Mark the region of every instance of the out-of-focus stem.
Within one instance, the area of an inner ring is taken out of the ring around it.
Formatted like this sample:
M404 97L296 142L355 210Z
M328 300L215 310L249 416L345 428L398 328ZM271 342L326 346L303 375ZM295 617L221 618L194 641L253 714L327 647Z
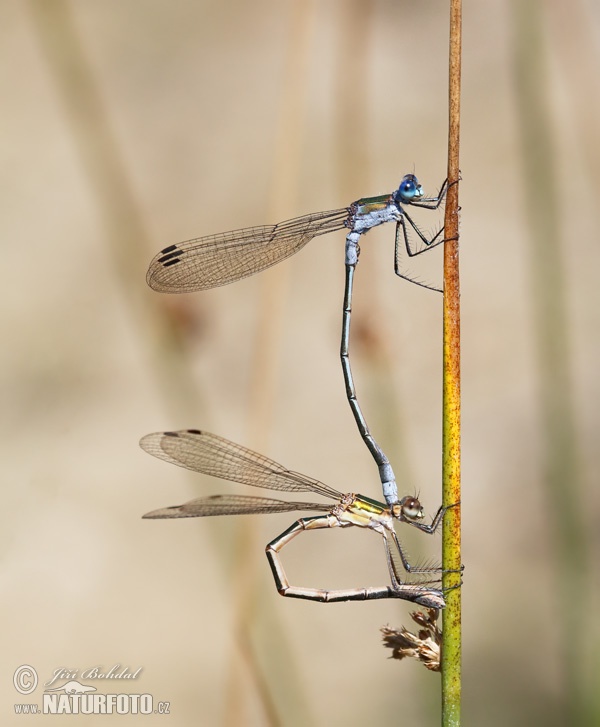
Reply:
M523 167L523 185L527 192L526 212L529 231L527 246L530 252L530 282L537 361L538 401L542 442L542 469L552 533L559 615L557 626L562 651L564 712L560 722L576 725L598 724L592 713L597 686L587 675L584 665L592 649L585 627L589 602L589 568L581 492L581 482L576 441L574 405L571 387L565 277L560 235L561 219L559 214L562 189L557 170L551 124L552 115L548 81L548 65L542 36L544 3L533 1L528 3L512 2L515 51L514 74Z
M84 44L78 32L71 3L61 0L30 0L31 16L69 125L76 150L86 175L105 230L105 237L123 294L139 319L142 340L148 346L152 368L156 371L160 391L167 406L177 420L191 417L199 410L206 412L206 407L199 405L198 387L193 380L184 336L178 334L177 310L170 298L148 293L143 276L151 247L118 145L112 131L108 109L104 103L86 54ZM252 678L268 724L278 724L270 683L260 671L262 666L250 638L235 645ZM294 706L306 723L310 723L299 686L294 682L294 693L298 695ZM269 615L271 628L283 636L278 642L283 644L285 632L272 611ZM205 527L211 530L215 543L222 538L220 525L207 523ZM225 559L220 556L221 548L215 547L213 557L222 559L225 569ZM279 685L290 671L279 670Z
M280 724L278 712L285 708L288 725L312 724L314 720L296 663L288 635L277 616L280 604L274 603L272 581L260 583L255 553L261 551L260 566L264 567L264 546L256 538L256 519L242 519L236 530L235 553L237 587L234 594L236 649L231 656L226 684L224 726L244 724L249 720L248 704L239 688L240 676L238 656L243 656L263 705L266 723L272 726ZM294 0L289 9L286 50L280 86L280 101L274 135L270 202L264 219L277 220L291 218L296 207L301 167L310 74L311 51L318 15L315 0ZM256 332L250 370L251 381L248 408L248 443L258 452L268 452L281 370L280 354L289 284L289 268L284 265L274 267L261 273ZM277 668L280 663L286 663L286 669Z

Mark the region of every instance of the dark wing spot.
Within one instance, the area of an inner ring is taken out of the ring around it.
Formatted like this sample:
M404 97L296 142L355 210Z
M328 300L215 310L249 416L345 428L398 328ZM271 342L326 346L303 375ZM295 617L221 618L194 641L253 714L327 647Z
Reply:
M179 434L176 432L164 432L164 436L175 437L179 437Z
M164 263L168 261L169 260L176 258L180 255L181 251L174 246L172 246L174 250L162 255L158 260L159 262Z
M188 429L187 432L191 434L202 435L202 431L201 430L193 429Z
M161 251L162 254L168 253L173 251L177 249L177 245L175 244L173 244L167 247L162 250Z
M177 258L164 263L163 262L163 267L169 267L181 261L179 260L181 259Z

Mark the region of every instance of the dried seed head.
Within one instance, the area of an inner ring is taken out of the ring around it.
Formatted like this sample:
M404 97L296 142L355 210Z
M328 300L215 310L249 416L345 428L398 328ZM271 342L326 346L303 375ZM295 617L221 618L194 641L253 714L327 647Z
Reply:
M388 626L382 627L383 639L385 646L393 650L391 658L400 659L411 657L421 661L426 668L433 671L441 671L441 652L442 634L436 623L440 612L436 609L428 609L426 613L419 611L411 613L411 617L421 628L417 634L412 633L402 626L399 631Z

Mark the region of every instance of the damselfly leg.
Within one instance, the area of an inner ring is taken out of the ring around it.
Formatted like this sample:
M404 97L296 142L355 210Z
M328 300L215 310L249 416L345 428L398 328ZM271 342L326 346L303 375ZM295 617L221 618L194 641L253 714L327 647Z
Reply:
M279 553L294 537L308 530L336 527L347 527L352 523L336 522L332 515L300 519L266 546L266 552L278 592L284 596L329 603L342 601L390 598L398 598L411 601L427 607L440 609L446 607L442 591L438 588L427 587L423 582L413 584L399 581L396 576L395 567L384 535L388 565L392 581L392 586L329 590L292 586L287 579Z
M421 287L438 292L443 292L442 288L433 285L419 280L406 270L401 261L402 255L401 250L403 245L409 258L415 257L434 248L448 240L443 236L444 226L440 227L436 232L428 236L418 226L405 209L403 209L403 217L396 223L394 266L395 274L399 277ZM419 202L411 203L416 207L429 210L437 210L445 199L448 188L458 182L453 182L449 185L446 178L437 197L424 198ZM408 233L407 222L416 234L423 245L415 249Z

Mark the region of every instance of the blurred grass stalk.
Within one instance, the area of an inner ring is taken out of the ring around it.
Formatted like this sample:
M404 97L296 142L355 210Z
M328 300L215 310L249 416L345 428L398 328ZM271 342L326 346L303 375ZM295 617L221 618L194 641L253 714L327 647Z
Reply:
M235 540L235 631L238 648L230 656L226 690L224 724L232 727L250 722L249 712L239 690L239 655L243 655L254 679L254 687L260 695L269 725L280 724L279 714L286 713L286 724L314 724L315 720L302 686L303 682L296 666L290 641L277 616L278 610L274 608L272 582L262 582L256 570L256 553L262 553L264 546L256 539L256 518L240 518ZM311 50L318 18L316 0L294 0L288 10L286 55L280 81L280 100L274 136L269 205L264 217L269 221L291 218L297 208L298 188L301 172L310 72ZM281 344L284 333L284 314L289 287L289 267L279 265L262 272L257 283L260 287L256 332L252 356L247 424L249 445L259 452L268 452L280 376Z
M448 180L451 185L448 190L445 209L444 236L448 241L444 244L443 356L443 504L447 507L461 502L460 355L460 302L458 237L459 231L459 217L458 194L461 66L462 4L460 0L450 0L449 86ZM461 715L461 589L457 588L447 593L447 607L443 613L442 674L442 724L446 727L459 725ZM459 504L446 512L443 522L442 541L442 563L444 569L459 569L461 562L461 510ZM457 574L447 574L443 580L445 588L456 584Z
M562 258L559 211L563 184L558 177L549 90L548 56L543 41L546 5L536 0L525 2L513 0L511 8L514 37L514 74L523 174L523 188L526 192L525 212L529 229L531 299L533 310L542 451L543 481L545 485L556 572L556 591L558 599L558 623L564 690L556 706L563 711L561 723L573 725L598 725L598 714L594 714L597 674L586 674L586 663L592 663L592 648L586 627L590 590L590 573L583 512L581 474L577 451L573 394L571 386L565 276Z
M144 281L138 272L145 269L151 245L119 147L111 128L110 113L103 100L85 51L85 45L80 35L71 3L64 0L29 0L31 17L67 118L79 157L106 232L106 240L123 294L140 323L141 336L148 348L164 402L176 419L188 418L207 408L201 405L198 388L193 378L188 357L187 332L180 324L180 311L168 296L147 296ZM293 669L293 660L284 630L272 608L268 613L269 628L273 636L269 648L272 660L286 664L286 669L274 668L270 671L277 679L277 691L289 697L290 708L300 724L314 723ZM262 672L255 645L243 628L250 618L245 616L242 620L242 634L237 630L236 649L251 678L254 689L262 707L267 725L279 724L273 696L274 685ZM213 557L221 559L224 572L231 568L219 544L223 536L220 524L206 521L205 525L215 542ZM257 368L266 365L264 355L256 364ZM228 704L233 691L226 688ZM238 614L246 604L238 601ZM267 346L268 355L272 355L273 346Z
M138 281L139 271L144 269L151 243L111 127L108 112L86 53L84 42L78 31L72 4L63 0L29 0L33 31L37 36L52 81L56 87L58 102L62 106L75 150L90 187L91 196L97 207L116 278L120 284L122 293L134 312L147 341L155 371L169 409L177 413L198 411L201 401L185 359L185 341L177 324L177 311L158 296L147 297L143 278Z

